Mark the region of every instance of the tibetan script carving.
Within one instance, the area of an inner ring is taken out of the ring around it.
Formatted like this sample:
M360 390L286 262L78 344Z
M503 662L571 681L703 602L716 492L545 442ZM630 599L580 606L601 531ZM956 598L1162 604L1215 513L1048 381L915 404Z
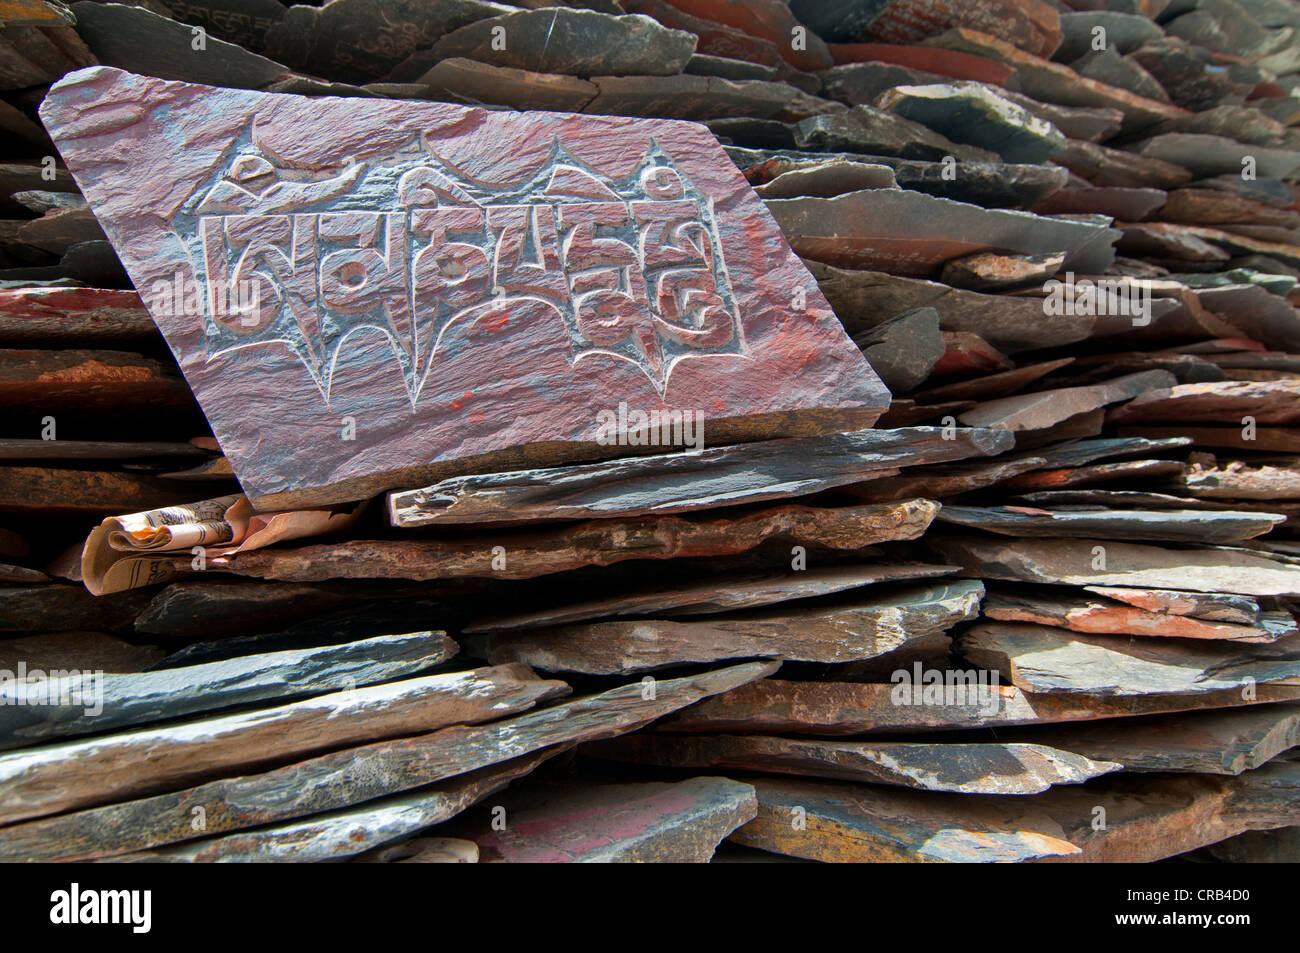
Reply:
M656 146L623 181L612 181L580 163L556 141L547 162L526 181L503 187L475 182L416 142L387 158L307 177L277 167L253 146L236 147L229 162L183 206L172 227L187 245L200 286L210 357L257 345L284 345L300 359L329 406L331 376L350 334L367 328L386 336L414 411L425 379L451 356L438 348L446 328L502 308L539 301L562 322L572 341L575 362L595 351L630 362L644 371L662 394L673 364L692 354L746 354L710 198L699 193Z
M761 203L706 129L688 122L474 109L441 103L301 97L197 86L96 67L65 76L46 97L41 115L177 360L246 492L260 508L333 503L465 473L625 455L603 429L608 420L702 419L708 444L869 427L890 399Z

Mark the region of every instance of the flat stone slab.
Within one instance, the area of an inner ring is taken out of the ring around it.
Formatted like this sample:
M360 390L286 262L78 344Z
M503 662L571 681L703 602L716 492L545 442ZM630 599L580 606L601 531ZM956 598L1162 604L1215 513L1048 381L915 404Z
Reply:
M0 822L6 823L153 794L235 772L382 739L430 732L451 726L482 723L522 712L540 702L570 693L565 682L541 680L524 666L502 666L402 680L326 694L284 705L97 736L93 738L40 746L0 755Z
M1128 375L1097 385L1049 390L1002 398L981 404L959 415L958 419L966 425L1018 431L1040 429L1056 425L1078 414L1089 412L1113 403L1131 399L1147 391L1170 387L1177 379L1168 371L1154 370Z
M823 681L788 681L769 677L713 697L655 723L658 732L784 735L845 736L925 732L1078 722L1300 700L1300 686L1258 685L1254 698L1245 698L1239 689L1175 695L1109 695L1082 693L1031 693L1007 684L991 684L987 676L983 687L965 682L923 683L928 672L903 671L920 676L906 683Z
M798 254L840 268L883 271L916 278L937 275L944 262L979 252L1001 250L1030 254L1065 252L1064 267L1082 273L1105 273L1113 260L1116 230L1096 222L1049 218L1021 211L986 209L905 189L891 190L864 190L830 198L800 198L769 200L768 206Z
M1048 510L1016 506L994 507L945 506L938 517L943 521L1007 536L1024 537L1060 537L1065 536L1102 537L1111 539L1205 543L1236 542L1266 534L1286 518L1279 514L1192 510L1154 510L1068 509Z
M193 45L193 28L142 7L82 0L69 6L77 20L76 29L99 63L127 70L137 70L166 79L250 89L260 88L286 76L290 70L284 65L213 36L207 38L204 49L196 50Z
M1249 624L1231 623L1147 610L1096 595L1094 587L1089 587L1090 596L1058 595L1027 591L995 591L987 597L980 610L983 616L1000 621L1037 623L1092 634L1136 635L1144 637L1202 639L1252 643L1269 643L1297 633L1296 623L1287 612L1263 613Z
M1033 624L983 623L964 632L957 640L956 649L963 657L978 665L998 669L1013 685L1026 691L1041 693L1059 692L1116 695L1182 694L1236 689L1250 691L1255 684L1300 685L1300 660L1294 653L1295 638L1271 645L1246 645L1229 654L1222 645L1159 640L1129 640L1073 633L1062 629Z
M338 809L431 784L553 746L606 737L633 730L682 707L775 671L779 663L751 663L654 683L654 690L641 682L482 725L445 728L435 732L348 748L260 773L215 780L181 791L10 825L0 846L0 856L7 860L84 859L122 854L195 839L191 808L205 807L208 834L216 835Z
M828 741L753 735L673 735L641 733L631 736L583 746L582 752L612 760L674 768L772 772L958 793L1019 795L1039 793L1056 784L1077 784L1120 768L1117 762L1090 759L1066 750L1037 744L1011 743L955 743Z
M231 834L117 856L114 861L159 863L316 862L351 857L414 834L454 817L470 806L532 771L539 764L567 748L560 745L485 767L415 791L369 801L357 807L328 812L296 820Z
M7 705L0 706L0 749L26 745L254 703L291 698L408 677L454 657L459 647L442 633L425 632L369 638L340 645L249 655L223 661L138 673L95 675L72 672L42 680L10 681L2 688Z
M506 828L494 825L492 816L475 811L452 824L457 835L469 838L479 846L481 863L708 863L721 840L757 814L757 802L751 785L719 777L699 777L673 783L650 782L615 784L585 781L533 782L518 786L492 803L493 810L505 809Z
M389 515L394 526L512 523L527 519L613 518L654 513L672 513L807 494L889 474L897 468L1000 453L1013 447L1015 437L1003 431L958 429L946 439L941 428L909 428L894 430L872 430L709 449L699 452L628 458L610 463L455 478L417 490L389 494Z
M836 782L754 779L760 805L757 818L732 835L732 841L782 854L831 862L1151 862L1187 852L1249 830L1274 828L1285 822L1300 784L1300 763L1280 760L1235 778L1111 774L1084 786L1060 786L1039 794L1016 798L907 791L888 787ZM802 808L805 825L791 825L792 812ZM1098 806L1105 810L1106 825L1094 825Z
M1227 423L1241 426L1243 416L1250 416L1260 425L1292 426L1300 422L1300 381L1292 380L1271 381L1229 381L1198 384L1182 384L1147 392L1111 412L1111 420L1117 424L1134 424L1154 422L1205 423Z
M920 123L956 141L990 150L1009 162L1027 163L1042 162L1064 149L1066 142L1064 135L1049 123L979 83L901 85L880 95L874 103L877 107Z
M1014 733L1015 739L1053 746L1092 758L1122 764L1125 771L1193 773L1235 775L1259 768L1284 751L1300 744L1300 704L1258 705L1227 711L1188 712L1172 716L1084 725L1057 726Z
M1037 539L1013 540L964 537L926 539L929 548L946 560L962 566L980 577L1052 584L1124 586L1179 589L1210 593L1233 592L1249 595L1300 596L1300 566L1247 550L1200 548L1166 548L1150 545L1094 539L1041 540ZM1093 551L1101 545L1102 555Z
M446 540L350 540L293 548L279 546L223 557L209 557L209 568L246 576L304 582L343 578L394 578L420 580L472 577L523 579L584 567L609 565L632 559L669 559L740 554L777 538L801 545L851 550L890 540L915 538L925 532L938 508L928 500L912 499L897 503L829 508L785 505L736 516L656 516L593 520L515 533Z
M564 671L603 675L649 670L668 666L735 658L778 657L789 660L834 664L874 658L917 644L977 615L983 585L977 581L966 580L926 587L913 587L877 596L869 594L827 605L794 606L726 615L708 619L612 621L489 635L485 640L469 640L494 662L520 661L546 671Z
M674 616L712 615L831 595L884 582L946 574L951 568L899 562L885 564L850 564L752 576L718 576L701 581L630 592L619 592L597 599L483 619L465 626L461 631L467 634L510 632L604 618L625 618L660 614Z
M262 509L343 501L449 474L605 455L600 408L705 414L715 441L868 426L889 397L746 182L707 131L690 123L491 111L411 101L295 97L190 86L94 67L65 77L43 102L43 118L174 353L249 498ZM198 307L176 310L166 290L183 285ZM801 285L806 306L791 321L790 296Z
M681 73L695 51L696 37L685 31L667 29L646 15L615 16L590 10L571 10L560 6L535 10L523 10L474 21L441 37L430 50L440 60L459 56L500 66L546 73L558 73L582 77L628 75L671 75Z

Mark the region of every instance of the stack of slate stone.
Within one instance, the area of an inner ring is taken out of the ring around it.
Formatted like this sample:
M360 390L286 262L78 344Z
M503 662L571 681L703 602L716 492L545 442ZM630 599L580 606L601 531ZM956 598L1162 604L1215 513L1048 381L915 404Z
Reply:
M611 0L507 4L476 0L343 0L285 8L278 0L146 0L138 4L12 0L0 14L0 407L0 859L484 861L1107 861L1300 859L1300 544L1300 184L1300 7L1285 0ZM368 505L342 532L196 561L186 549L120 591L94 597L83 584L81 550L102 518L242 493L263 511ZM207 276L262 240L306 261L295 236L310 218L313 239L347 255L334 288L284 284L244 325L195 323L212 299L149 296L197 247ZM354 294L394 262L396 219L367 227L361 216L400 210L430 248L457 246L426 273L444 289L405 311L385 297L391 339L410 331L390 399L376 397L388 343L347 348L343 313L373 320ZM704 449L580 441L572 421L608 410L626 438L629 406L702 410ZM520 271L491 256L490 302L423 339L419 319L450 314L475 275L474 215L498 242L524 222ZM553 366L544 326L558 268L580 358ZM582 221L598 204L642 225L639 270L618 258L623 220ZM643 224L671 202L691 204L691 226L647 239ZM472 372L420 374L444 343ZM599 117L700 121L722 145L689 127ZM552 269L546 224L566 237Z

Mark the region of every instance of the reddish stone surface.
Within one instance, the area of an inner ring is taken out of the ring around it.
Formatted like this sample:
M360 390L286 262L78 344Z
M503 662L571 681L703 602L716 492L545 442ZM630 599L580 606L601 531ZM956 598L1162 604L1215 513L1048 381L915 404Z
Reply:
M786 62L797 69L811 71L827 68L834 62L825 43L811 28L804 27L804 49L794 49L792 30L802 25L791 13L786 3L781 0L666 0L670 5L683 12L729 26L755 37L771 42Z
M883 62L957 79L983 82L1001 86L1014 75L1015 71L1012 67L983 57L930 47L880 43L848 43L844 44L827 44L837 65L861 62Z
M248 496L263 508L336 502L466 472L624 453L627 448L599 446L601 411L694 412L705 416L710 441L866 428L887 405L889 397L759 200L707 130L687 122L491 111L434 103L299 97L203 87L94 67L65 77L46 98L41 115L171 347ZM178 276L198 307L165 308ZM222 291L239 291L223 308Z

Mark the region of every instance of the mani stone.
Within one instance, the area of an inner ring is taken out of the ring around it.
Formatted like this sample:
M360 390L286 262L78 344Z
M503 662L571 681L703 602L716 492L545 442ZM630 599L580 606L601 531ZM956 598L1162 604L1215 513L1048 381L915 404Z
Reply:
M1008 162L1029 163L1045 161L1066 147L1065 137L1049 123L1033 115L1022 107L978 83L958 83L949 85L899 86L879 96L874 103L878 108L917 122L954 140L995 152Z
M646 414L707 415L712 442L869 427L889 402L886 392L739 171L706 129L687 122L493 111L426 102L300 97L194 86L93 67L64 77L45 99L41 115L170 346L247 495L261 509L340 502L462 473L617 454L600 410L623 405Z

